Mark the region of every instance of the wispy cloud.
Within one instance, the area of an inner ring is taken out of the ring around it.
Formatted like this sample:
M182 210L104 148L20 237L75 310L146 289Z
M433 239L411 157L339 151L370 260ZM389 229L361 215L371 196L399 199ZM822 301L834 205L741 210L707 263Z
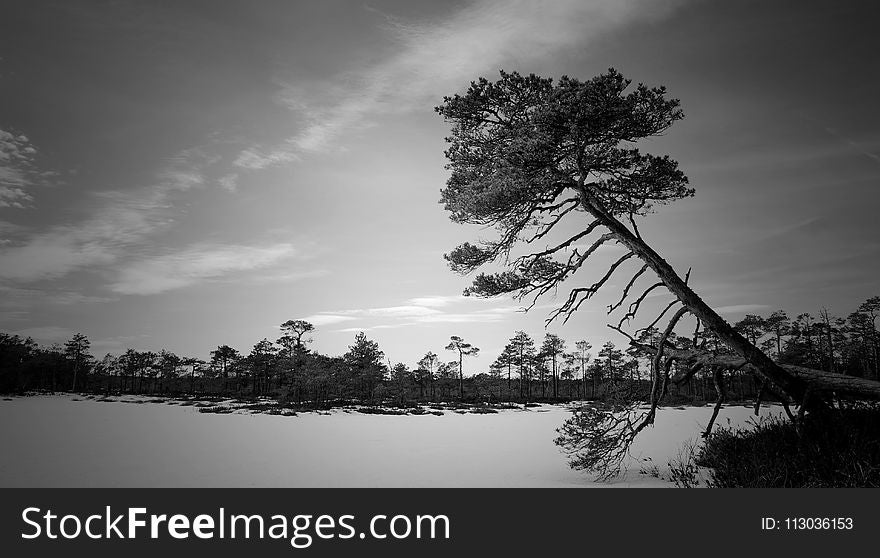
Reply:
M396 46L394 55L374 65L338 76L330 83L287 83L279 94L279 100L300 116L303 126L298 132L272 147L255 146L242 151L234 163L241 168L258 169L298 160L303 154L330 150L344 132L370 125L373 116L429 108L438 102L442 94L457 90L476 77L512 63L524 68L559 51L588 43L597 37L617 31L628 23L662 17L680 4L681 0L595 0L588 2L581 0L478 0L438 22L410 22L388 19L386 28Z
M116 299L106 297L86 295L82 293L65 289L46 290L14 287L0 284L0 308L7 308L31 306L35 302L52 305L74 305L109 302Z
M353 327L336 330L334 331L341 333L356 333L387 329L396 329L409 326L416 325L416 322L402 322L404 323L387 324L383 324L366 327Z
M323 312L302 318L316 325L328 325L365 318L394 319L420 319L432 315L441 313L437 309L416 304L398 306L362 309L350 309L331 312Z
M510 314L523 311L521 307L516 305L498 306L497 301L465 297L460 295L434 295L411 298L404 305L373 308L340 310L331 312L323 312L302 318L316 325L327 325L358 320L363 324L334 331L340 332L365 331L396 328L414 325L437 323L492 323L504 321Z
M826 127L825 130L831 135L837 138L856 153L861 154L875 163L880 164L880 150L878 150L876 144L872 145L866 145L863 143L841 134L835 129L830 127Z
M32 196L27 190L34 182L34 176L37 172L32 165L37 152L28 137L22 134L17 134L0 129L0 208L7 207L23 208L33 200Z
M157 175L157 182L150 186L128 190L96 192L92 194L94 209L89 217L77 223L59 225L7 243L0 251L0 279L27 281L58 278L78 269L107 266L121 259L131 247L136 245L155 232L169 228L178 212L173 205L174 197L206 183L201 170L213 161L198 150L186 150L171 158Z
M105 239L95 235L95 231L89 226L84 228L63 226L53 228L51 231L33 236L21 244L8 247L0 252L0 277L17 281L27 281L58 278L74 270L80 268L111 263L115 258L111 249L101 241Z
M239 175L236 173L231 173L226 175L225 175L218 179L218 183L226 190L233 193L237 191L238 185L238 181Z
M262 150L261 146L256 146L243 150L236 158L233 162L234 166L249 170L257 170L280 164L288 163L299 160L299 156L295 152L296 146L294 140L288 140L282 144L274 147L268 152Z
M194 245L182 250L132 262L122 269L117 280L110 286L113 291L123 294L149 295L186 287L205 280L214 279L232 273L265 268L298 255L298 251L290 244L283 243L263 247L234 245Z
M284 269L280 269L263 272L248 279L248 283L255 284L284 283L288 283L301 280L326 276L330 274L330 270L322 268L312 268L308 269L296 269L292 270Z
M430 296L411 298L406 302L409 304L432 308L441 307L445 307L453 303L465 301L467 297L460 295L433 295L435 296Z
M518 311L517 309L510 312L503 312L487 310L485 311L478 311L470 313L446 313L422 317L417 320L420 323L491 323L502 322L506 320L505 315Z
M370 317L410 318L421 318L426 316L439 314L441 312L434 308L416 305L403 305L399 306L380 308L374 308L356 311L358 314Z

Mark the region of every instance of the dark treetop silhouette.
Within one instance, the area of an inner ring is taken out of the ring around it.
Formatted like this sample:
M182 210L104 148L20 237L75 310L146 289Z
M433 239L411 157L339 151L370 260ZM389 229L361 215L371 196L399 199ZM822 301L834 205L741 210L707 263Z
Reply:
M631 302L614 330L636 316L643 301L652 290L665 287L674 299L646 330L657 324L669 310L678 305L659 340L651 345L630 337L633 345L653 355L651 410L638 424L624 427L636 433L654 420L654 413L674 362L693 372L704 366L719 364L699 346L686 350L671 343L673 329L687 313L737 355L735 366L748 366L770 393L820 409L830 395L880 399L880 383L822 371L780 366L736 330L698 296L679 275L641 236L636 222L657 207L695 194L676 162L668 157L645 154L635 147L636 141L665 133L683 115L678 100L667 98L664 87L630 86L631 82L612 69L586 82L564 76L555 83L552 79L503 72L495 83L481 77L462 95L447 96L436 111L453 126L446 155L451 173L440 199L454 222L492 226L499 234L495 240L461 244L445 256L454 271L467 274L492 261L506 266L501 273L479 273L464 294L492 296L510 293L520 299L532 297L531 308L540 296L559 288L604 244L615 241L628 249L595 284L571 288L564 303L548 317L548 323L561 316L567 319L633 257L642 262L625 285L620 300L609 307L609 314L621 308L638 280L650 269L659 279ZM590 218L580 221L576 233L548 245L551 231L561 234L561 223L582 219L586 213ZM533 247L526 254L514 257L511 252L517 247ZM593 241L586 249L576 243Z
M479 348L474 346L471 344L466 342L459 336L451 336L450 342L445 348L459 353L459 366L458 370L459 380L459 392L460 398L464 398L463 377L463 356L476 356L479 352Z

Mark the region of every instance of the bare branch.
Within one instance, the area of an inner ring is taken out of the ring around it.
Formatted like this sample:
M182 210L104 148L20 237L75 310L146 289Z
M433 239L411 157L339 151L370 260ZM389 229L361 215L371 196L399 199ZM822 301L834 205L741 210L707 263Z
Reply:
M701 324L702 326L702 321L698 318L696 318L696 323L694 332L693 337L693 346L696 347L698 346L698 340Z
M657 349L652 364L652 373L656 373L659 368L661 358L662 358L667 341L677 323L683 315L689 311L686 307L682 307L673 315L658 342ZM653 388L652 390L652 403L653 401Z
M796 424L800 425L803 421L807 407L813 394L812 386L808 386L808 387L800 403L797 416L797 420Z
M663 282L659 282L652 285L645 291L632 303L630 305L626 314L622 317L618 323L618 327L622 326L623 322L635 317L639 309L642 302L647 296L651 292L657 288L665 286Z
M614 235L611 233L604 234L591 245L579 258L578 267L603 244L609 240L613 239Z
M549 275L537 284L531 284L524 288L520 294L520 299L532 293L536 293L533 301L528 308L529 310L535 304L540 297L556 287L569 276L579 269L588 258L603 244L615 236L610 233L606 233L600 237L581 255L576 248L574 249L567 262L560 266L560 271L555 274ZM539 257L530 262L524 270L529 272L536 262L541 260Z
M557 210L566 204L574 202L573 205L567 208L560 213L549 223L542 225L541 229L527 241L528 244L545 236L569 213L579 207L579 198L569 198L558 204L552 208ZM543 208L538 211L547 211L553 209L543 209Z
M648 265L644 264L639 270L631 279L624 289L620 300L616 303L608 306L608 313L611 313L622 305L628 295L629 291L639 277L648 269Z
M634 218L634 215L631 211L628 215L628 217L633 229L633 232L637 238L641 240L642 238Z
M547 212L551 212L559 209L569 203L579 204L579 197L575 196L564 200L555 204L548 206L542 206L536 207L536 210L543 213ZM557 183L557 187L561 187L560 191L568 185L558 184Z
M546 249L540 252L535 253L522 256L516 260L515 265L519 265L523 267L523 271L526 272L534 265L534 262L541 258L555 253L569 246L578 240L588 235L599 225L599 221L593 221L587 228L554 247Z
M698 362L688 367L686 371L682 374L678 374L672 378L672 382L678 385L682 384L687 381L692 377L699 371L704 367L704 363Z
M639 332L646 331L650 329L658 323L663 317L668 310L672 308L676 304L681 302L677 299L668 304L656 319L650 324L647 327L637 330L637 334Z
M632 257L636 255L632 252L628 252L628 253L621 257L613 264L611 266L607 272L604 277L597 282L592 285L589 289L593 294L600 289L603 284L608 280L613 273L623 262Z
M652 386L650 396L650 401L651 407L645 421L652 423L656 414L656 410L660 400L665 394L669 373L673 360L670 358L666 360L661 384L660 369L661 360L663 356L666 343L675 326L682 316L689 311L685 306L678 310L672 317L666 327L658 342L657 349L653 359L651 368L652 380Z
M789 364L778 365L793 377L813 386L813 391L821 393L834 393L839 396L855 396L865 400L880 400L880 387L876 382L862 378ZM742 369L754 373L759 373L758 367L737 354L729 353L720 354L706 350L673 348L668 346L664 350L666 355L678 361L692 365L702 362L706 366L713 367L717 366L727 369ZM784 389L771 381L767 386L774 395L785 401L792 401L791 395L784 391ZM630 345L640 349L651 355L655 354L656 347L631 340Z
M717 395L717 400L713 410L712 416L705 430L702 434L702 438L707 438L709 435L725 398L726 396L724 388L723 377L721 368L716 368L713 373L713 379L714 385Z
M594 295L608 280L619 266L628 259L634 256L634 253L629 252L612 264L604 276L594 284L587 288L576 288L571 291L565 304L552 313L546 321L548 325L560 315L564 313L566 316L562 323L566 323L571 316L580 306L585 301Z
M766 379L761 378L758 392L756 396L754 407L754 415L758 417L759 413L760 407L764 393L765 393Z
M628 333L623 330L618 326L614 326L610 324L606 324L606 326L614 330L627 337L630 341L633 346L637 346L641 345L635 338Z

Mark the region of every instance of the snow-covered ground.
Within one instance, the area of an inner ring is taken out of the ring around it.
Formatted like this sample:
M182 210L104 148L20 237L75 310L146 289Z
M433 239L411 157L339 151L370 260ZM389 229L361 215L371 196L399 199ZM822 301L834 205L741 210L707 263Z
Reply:
M611 483L595 483L587 476L568 467L565 457L553 443L556 429L571 413L563 407L544 406L527 410L503 410L496 414L462 414L446 411L443 415L399 416L371 415L338 410L328 414L304 413L294 416L243 413L223 414L200 413L192 406L168 405L128 396L112 403L61 395L20 397L0 401L0 487L530 487L671 486L668 482L639 473L640 463L634 460L627 474ZM636 441L633 453L654 463L664 475L668 459L676 456L684 440L696 439L711 413L711 407L661 410L655 427L647 429ZM751 409L731 406L724 409L716 424L740 424L752 418Z

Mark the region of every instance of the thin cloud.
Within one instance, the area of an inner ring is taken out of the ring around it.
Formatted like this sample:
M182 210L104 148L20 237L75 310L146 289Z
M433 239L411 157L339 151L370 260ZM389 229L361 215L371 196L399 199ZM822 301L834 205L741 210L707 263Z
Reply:
M268 153L262 152L260 147L255 146L242 151L233 162L234 166L250 170L257 170L276 165L296 161L300 159L298 155L292 150L291 145L286 142Z
M13 287L0 284L0 307L16 307L29 306L35 303L51 305L76 305L111 302L117 299L106 297L86 295L82 293L65 289L53 290L45 290Z
M56 227L49 232L31 237L24 244L12 246L0 251L0 277L16 281L26 281L58 278L78 268L109 264L116 260L113 252L101 243L102 238L93 237L91 230L74 227Z
M205 184L202 168L216 160L206 158L199 150L186 150L171 158L166 166L157 175L157 182L151 186L127 191L109 191L92 193L95 209L90 217L78 223L59 225L16 241L8 242L0 251L0 278L17 281L28 281L58 278L79 269L109 266L124 257L128 251L154 233L169 228L176 213L172 202L182 193Z
M230 173L218 179L218 183L226 190L232 193L236 192L238 187L238 181L239 175L236 173Z
M678 0L598 0L587 2L580 0L537 1L533 0L480 0L439 22L425 23L388 20L386 29L397 47L393 56L368 68L341 75L331 83L311 84L293 83L285 85L278 96L279 101L300 116L303 125L300 131L268 149L257 146L243 150L233 164L241 168L258 169L298 160L302 154L332 150L340 136L352 130L372 125L368 119L378 114L399 113L429 108L438 102L443 93L460 89L462 85L478 76L512 63L524 66L563 50L586 44L597 37L614 32L635 21L655 19L666 15L682 2Z
M411 298L403 305L386 307L359 309L350 309L316 314L303 319L318 325L324 325L358 319L370 321L369 325L340 329L334 331L345 332L369 331L377 329L388 329L416 325L436 323L493 323L502 322L509 318L510 314L523 311L520 306L493 306L488 308L483 306L489 300L471 298L458 295L437 295ZM446 311L449 306L456 306L457 310L453 312ZM376 320L384 320L392 322L375 324ZM473 309L468 313L467 308Z
M511 314L524 313L524 308L519 305L508 305L506 306L495 306L487 308L481 308L468 312L462 312L448 313L446 312L423 316L416 319L421 323L490 323L501 322L509 320ZM489 301L489 299L477 299L475 300ZM465 298L468 301L475 299Z
M34 184L36 172L33 163L37 151L27 136L10 132L0 129L0 208L7 207L22 208L31 203L33 199L27 189Z
M254 270L269 267L297 255L297 250L290 244L278 244L264 247L232 245L195 245L183 250L133 262L120 271L118 280L111 285L112 290L121 294L149 295L190 286L206 280L215 279L231 273Z
M4 220L0 220L0 234L5 235L22 231L24 227Z
M31 313L25 310L0 310L0 321L5 323L22 320L27 318Z
M314 314L303 319L316 325L326 325L366 318L410 319L421 318L431 315L440 313L440 311L426 306L414 305L403 305L399 306L362 309L350 309L340 311ZM349 328L353 330L362 330L374 329L370 328Z
M340 333L356 333L387 329L396 329L417 324L414 322L404 322L405 323L375 325L368 327L353 327L335 330L333 331Z
M878 154L877 145L866 145L851 138L842 135L834 129L829 127L825 128L828 133L842 141L848 147L853 150L853 152L863 155L875 163L880 164L880 154Z
M413 305L400 306L368 309L354 312L365 316L376 317L409 318L414 317L423 317L441 313L436 309L423 306Z
M437 295L435 296L416 297L408 300L407 303L414 305L434 308L437 307L445 307L452 303L461 302L467 299L467 297L460 295Z
M507 318L504 312L482 311L484 312L464 313L453 314L447 313L429 316L424 316L417 319L418 323L493 323L506 321Z

